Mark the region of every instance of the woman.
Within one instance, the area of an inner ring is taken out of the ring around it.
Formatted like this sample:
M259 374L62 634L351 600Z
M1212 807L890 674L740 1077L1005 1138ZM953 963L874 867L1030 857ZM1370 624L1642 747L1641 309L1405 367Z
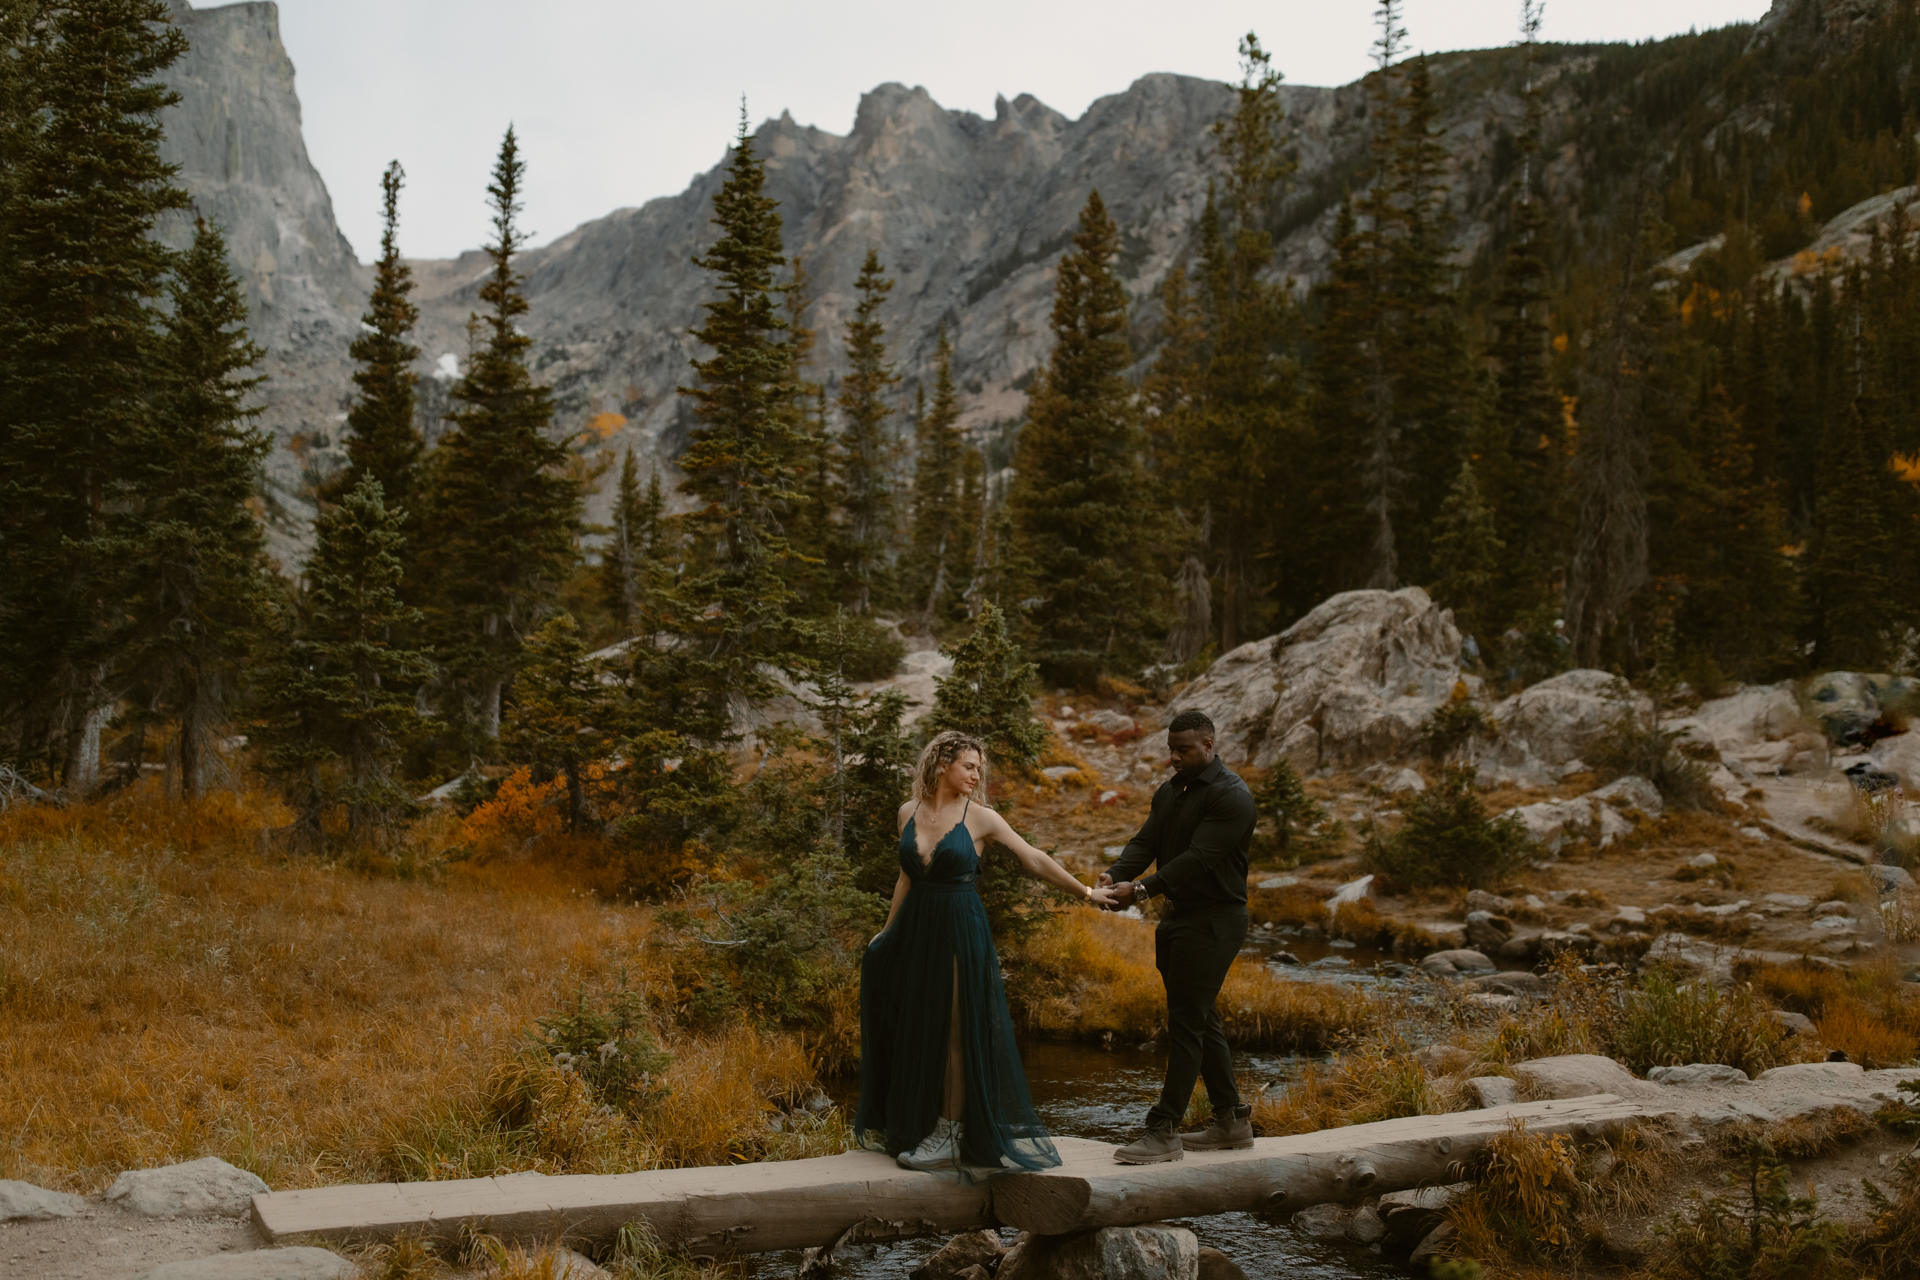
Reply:
M952 730L936 735L918 758L912 798L900 807L899 873L888 919L863 958L861 1093L855 1128L869 1148L896 1153L902 1166L977 1180L1012 1171L1058 1166L1061 1159L1033 1110L1013 1031L984 906L974 884L981 870L980 844L995 840L1013 853L1025 874L1054 884L1086 904L1111 905L1112 890L1088 888L1046 853L1025 842L999 814L973 799L985 776L985 750L977 738Z

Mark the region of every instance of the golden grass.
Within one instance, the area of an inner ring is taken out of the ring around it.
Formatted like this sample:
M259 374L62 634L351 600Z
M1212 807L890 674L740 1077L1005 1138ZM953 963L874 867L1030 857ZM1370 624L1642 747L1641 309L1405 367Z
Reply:
M1147 922L1085 910L1064 912L1008 956L1010 994L1026 1030L1040 1035L1076 1039L1098 1039L1106 1032L1135 1040L1155 1038L1164 1026L1165 992L1155 965L1153 926ZM1217 1003L1229 1039L1237 1046L1317 1052L1368 1031L1387 1015L1388 1003L1355 988L1281 978L1263 963L1242 958L1234 963Z
M1326 1128L1462 1109L1464 1102L1457 1092L1430 1080L1408 1044L1392 1034L1369 1040L1325 1063L1308 1062L1283 1091L1258 1095L1253 1101L1253 1123L1258 1135L1275 1136L1312 1132Z
M257 858L255 832L288 819L271 800L221 794L187 805L145 789L68 810L20 807L0 817L0 1177L90 1191L121 1170L216 1154L282 1187L535 1169L551 1172L723 1160L802 1146L835 1150L845 1136L818 1125L798 1142L767 1127L777 1107L814 1087L800 1043L741 1029L713 1039L666 1036L668 1098L639 1120L583 1115L578 1099L549 1087L527 1126L502 1121L488 1078L514 1059L534 1018L558 1006L577 986L610 987L624 968L636 989L667 991L663 960L652 953L647 912L613 906L535 861L455 868L432 881L370 878L335 864Z
M1907 1065L1920 1056L1920 1001L1901 981L1902 971L1891 956L1842 970L1807 963L1742 965L1739 975L1780 1008L1803 1014L1815 1022L1819 1040L1826 1048L1845 1050L1850 1060L1872 1069Z

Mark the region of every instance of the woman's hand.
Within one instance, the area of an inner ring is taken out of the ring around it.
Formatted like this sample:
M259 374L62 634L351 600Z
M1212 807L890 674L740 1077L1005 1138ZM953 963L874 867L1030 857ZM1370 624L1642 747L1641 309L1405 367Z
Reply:
M1088 898L1089 904L1104 910L1114 909L1118 905L1118 900L1111 886L1097 886L1092 889Z

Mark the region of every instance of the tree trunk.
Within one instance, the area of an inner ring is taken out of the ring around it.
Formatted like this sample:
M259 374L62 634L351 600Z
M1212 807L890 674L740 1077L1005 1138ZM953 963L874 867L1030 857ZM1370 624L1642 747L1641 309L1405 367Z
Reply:
M96 680L88 679L76 693L76 705L70 710L63 778L64 788L78 799L90 795L98 788L100 744L105 711Z

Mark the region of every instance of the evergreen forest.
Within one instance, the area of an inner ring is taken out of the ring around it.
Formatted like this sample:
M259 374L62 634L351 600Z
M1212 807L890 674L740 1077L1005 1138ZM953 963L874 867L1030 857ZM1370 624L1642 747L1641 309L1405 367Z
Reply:
M786 1023L831 1022L836 981L892 885L896 811L920 737L948 725L984 735L1005 778L1041 760L1030 700L1038 689L1163 691L1344 591L1420 586L1453 612L1496 686L1518 686L1579 665L1718 688L1821 670L1889 671L1920 664L1920 254L1904 202L1890 199L1859 253L1814 247L1830 218L1920 179L1920 8L1894 0L1849 26L1799 4L1766 43L1744 25L1633 45L1541 45L1534 0L1510 49L1429 57L1410 48L1400 0L1378 0L1367 149L1337 187L1296 187L1296 138L1267 48L1248 34L1230 108L1209 134L1212 192L1178 266L1150 296L1129 296L1121 266L1128 234L1091 190L1057 266L1049 359L1033 374L1009 459L968 429L945 333L930 386L897 375L888 264L869 249L845 325L820 332L743 112L699 264L710 284L681 391L695 425L671 470L628 452L616 475L583 468L523 332L522 209L533 158L508 127L483 188L492 218L468 361L437 435L422 434L400 163L381 182L385 232L353 357L346 468L315 483L310 545L297 565L269 557L260 494L265 384L220 226L199 220L187 248L167 248L155 227L195 213L159 150L168 71L186 48L163 0L2 0L0 58L0 760L17 786L77 800L157 774L182 798L266 777L292 815L269 839L295 853L393 840L435 790L465 811L544 805L568 840L617 863L622 894L674 900L717 944L700 1017L745 1007ZM1496 131L1501 189L1489 235L1465 248L1455 238L1440 117L1464 96L1518 95L1519 125ZM866 692L900 662L903 634L934 637L955 661L932 715L908 729L900 696ZM1279 272L1275 244L1305 216L1335 209L1332 266L1311 284ZM1016 920L1022 889L990 885L999 920ZM583 498L606 484L612 520L590 525Z

